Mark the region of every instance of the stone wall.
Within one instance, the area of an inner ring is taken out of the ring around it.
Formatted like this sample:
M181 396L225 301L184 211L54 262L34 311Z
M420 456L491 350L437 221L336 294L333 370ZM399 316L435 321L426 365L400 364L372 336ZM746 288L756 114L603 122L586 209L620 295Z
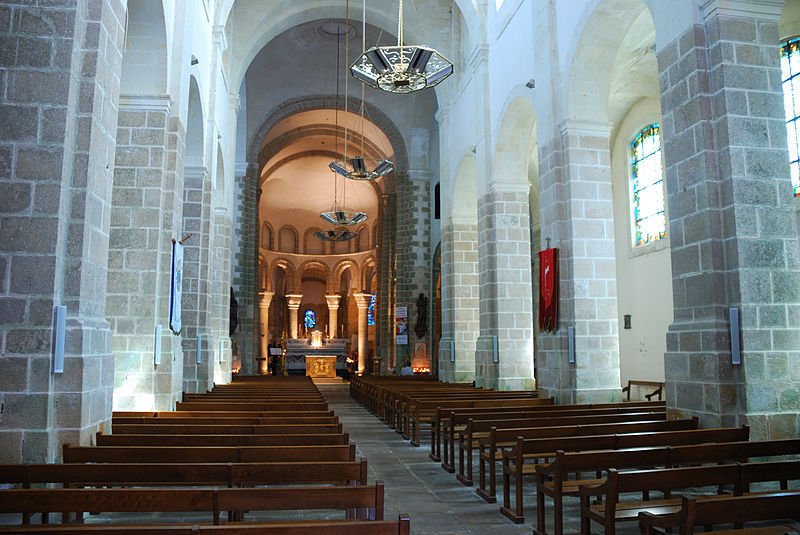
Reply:
M110 330L104 317L112 166L114 158L120 69L126 13L124 2L111 0L33 6L28 1L6 2L0 7L0 186L3 192L0 210L0 378L1 415L0 462L51 462L59 459L61 442L89 444L92 434L109 422L113 381ZM51 374L53 306L67 306L66 350L63 374Z

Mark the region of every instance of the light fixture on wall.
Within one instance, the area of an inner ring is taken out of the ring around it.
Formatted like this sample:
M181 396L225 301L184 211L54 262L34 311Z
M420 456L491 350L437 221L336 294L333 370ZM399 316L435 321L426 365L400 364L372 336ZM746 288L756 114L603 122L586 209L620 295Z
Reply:
M393 171L395 167L390 160L369 158L364 157L364 143L365 139L364 130L364 119L365 105L364 86L362 82L361 95L360 118L360 155L348 159L347 115L345 119L345 130L344 153L342 159L330 163L329 167L334 172L351 180L374 180ZM364 11L362 23L362 50L365 49L366 21L366 5L364 1ZM345 42L346 53L349 53L349 32ZM349 25L349 2L346 8L348 12L347 20ZM345 96L347 96L347 81L345 81ZM337 73L338 71L338 55L337 57Z
M334 187L334 193L333 204L330 211L320 213L321 218L338 228L316 231L314 236L325 241L346 241L356 237L355 233L342 227L355 225L368 219L367 214L361 211L343 209L346 197L346 184L342 184L342 204L339 203L339 183L340 179L337 173L333 173ZM341 27L337 25L336 96L335 133L337 137L337 154L338 152L338 116L340 57L340 45ZM345 147L347 138L347 129L345 124ZM344 30L349 33L349 24Z
M399 0L398 33L397 46L375 46L367 50L351 65L350 70L353 76L373 87L392 93L407 93L435 86L453 73L453 64L433 48L422 45L403 45L403 0Z

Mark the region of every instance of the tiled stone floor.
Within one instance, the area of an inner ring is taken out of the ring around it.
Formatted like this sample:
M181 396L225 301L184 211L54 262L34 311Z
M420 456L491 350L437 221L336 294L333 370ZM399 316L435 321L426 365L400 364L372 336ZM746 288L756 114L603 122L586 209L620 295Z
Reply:
M411 515L412 534L417 535L453 535L457 534L498 535L524 533L530 535L535 524L535 492L531 485L527 485L525 524L515 525L499 512L499 504L488 504L475 493L474 487L465 487L456 480L454 475L446 472L439 465L428 458L429 449L424 437L420 448L412 447L407 441L350 398L348 385L317 385L357 446L358 454L368 459L370 481L383 480L386 486L386 518L394 518L400 511ZM579 522L577 500L568 498L565 509L565 533L579 533ZM617 530L621 534L638 534L638 525L632 524ZM548 507L547 516L548 525L552 529L552 509Z

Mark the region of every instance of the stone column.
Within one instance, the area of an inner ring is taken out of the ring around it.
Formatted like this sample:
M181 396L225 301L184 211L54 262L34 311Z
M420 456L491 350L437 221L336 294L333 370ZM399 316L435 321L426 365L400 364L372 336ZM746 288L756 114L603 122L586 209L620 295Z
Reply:
M260 300L259 303L261 340L260 349L260 359L266 359L261 361L262 369L262 373L266 373L265 367L269 357L269 352L268 348L269 344L269 309L274 293L269 291L259 291Z
M777 25L783 1L747 2L710 0L702 4L703 23L661 31L658 45L668 209L671 246L675 319L668 331L665 364L668 403L679 414L699 416L704 427L750 424L753 438L797 436L800 378L796 363L800 360L800 271L796 228L789 175ZM729 308L741 309L742 365L732 365L729 332ZM665 7L659 2L650 2L657 22ZM694 21L686 15L677 20Z
M442 229L442 322L443 334L440 341L439 356L439 379L448 382L472 382L475 378L475 349L480 326L479 317L478 250L477 246L478 236L476 221L453 220Z
M328 307L329 317L328 334L330 338L337 338L338 313L339 304L341 296L337 294L331 295L325 295Z
M4 2L0 9L1 20L0 103L0 229L0 398L4 407L0 429L0 463L31 463L58 462L62 443L89 445L96 431L110 425L114 367L110 326L105 317L112 171L116 142L120 60L125 40L126 1L101 0L88 7L86 2L58 3ZM51 344L54 306L66 306L66 347L63 373L51 373Z
M258 283L258 230L259 166L255 161L244 164L237 163L234 202L237 223L234 230L233 249L233 286L239 306L239 327L234 335L241 362L241 374L253 373L254 359L258 351L257 290L261 287Z
M369 293L353 293L358 310L358 373L363 374L367 371L368 337L367 311L371 297Z
M182 343L184 354L183 390L187 392L205 392L213 388L213 359L208 352L212 342L210 330L211 314L209 299L211 280L210 243L212 239L211 216L211 182L207 167L184 165L183 218L183 229L180 235L189 237L184 243L184 266L182 310ZM198 350L201 357L198 364L197 359Z
M396 365L412 358L415 342L428 343L429 333L422 338L417 338L413 328L416 317L416 301L420 293L430 298L430 266L431 262L430 239L430 189L431 173L423 169L412 169L406 174L396 172L396 181L398 190L397 213L402 215L397 219L396 291L396 306L406 306L409 312L408 323L408 344L396 346ZM427 142L423 132L413 134L419 137L423 147ZM427 164L425 160L419 164Z
M396 252L397 246L395 238L396 214L396 194L384 194L381 198L380 212L379 241L380 246L377 251L379 275L376 302L376 348L377 356L382 359L384 365L393 367L396 361L396 350L394 334L395 326L394 316L396 300L395 291L396 287L395 272Z
M560 304L558 329L557 333L541 333L542 347L539 388L563 403L612 402L620 398L620 383L615 251L613 233L613 205L610 170L610 127L603 124L569 121L561 124L560 157L563 162L563 187L554 189L550 170L543 193L545 212L543 220L550 222L544 229L545 237L553 238L553 246L559 249ZM575 328L575 363L569 363L567 352L569 327ZM559 211L552 208L560 204L564 208Z
M286 294L285 296L288 302L289 314L289 325L290 333L289 335L291 339L296 339L298 336L298 312L302 298L302 294Z
M479 199L478 217L480 281L480 333L476 349L476 385L502 390L534 389L532 303L531 291L528 184L494 182L489 185L489 192Z
M118 385L114 399L115 410L172 410L183 386L183 359L180 336L169 336L169 300L171 284L172 240L182 238L183 186L183 160L184 131L178 119L170 115L172 99L159 95L122 95L117 136L118 143L114 171L114 192L111 219L107 307L114 334L115 374ZM153 367L154 332L158 325L162 330L160 365ZM189 258L189 273L193 273L190 253Z

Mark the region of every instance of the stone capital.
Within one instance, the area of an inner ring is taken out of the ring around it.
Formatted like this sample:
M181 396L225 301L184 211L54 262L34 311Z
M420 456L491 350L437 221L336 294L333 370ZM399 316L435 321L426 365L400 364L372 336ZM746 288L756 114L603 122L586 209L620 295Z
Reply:
M722 16L756 18L775 22L779 21L783 7L784 0L701 0L700 5L700 9L704 19L707 21L717 16Z
M577 135L604 137L609 137L612 130L612 124L603 122L583 121L575 119L566 119L558 125L562 136Z
M300 306L303 295L301 294L286 294L285 296L288 302L288 306L290 310L298 310Z
M328 295L324 295L329 309L331 310L338 309L341 297L339 294L332 294Z
M274 292L266 291L260 291L259 294L260 299L259 302L259 308L264 309L268 309L271 303L271 301L274 295Z
M184 177L189 178L196 178L205 179L208 175L208 170L206 166L186 165L184 167Z
M169 113L173 102L169 95L146 95L124 94L119 96L119 111L154 111L158 112Z
M359 310L368 308L372 295L373 294L367 293L354 293L353 296L355 298L357 307Z

